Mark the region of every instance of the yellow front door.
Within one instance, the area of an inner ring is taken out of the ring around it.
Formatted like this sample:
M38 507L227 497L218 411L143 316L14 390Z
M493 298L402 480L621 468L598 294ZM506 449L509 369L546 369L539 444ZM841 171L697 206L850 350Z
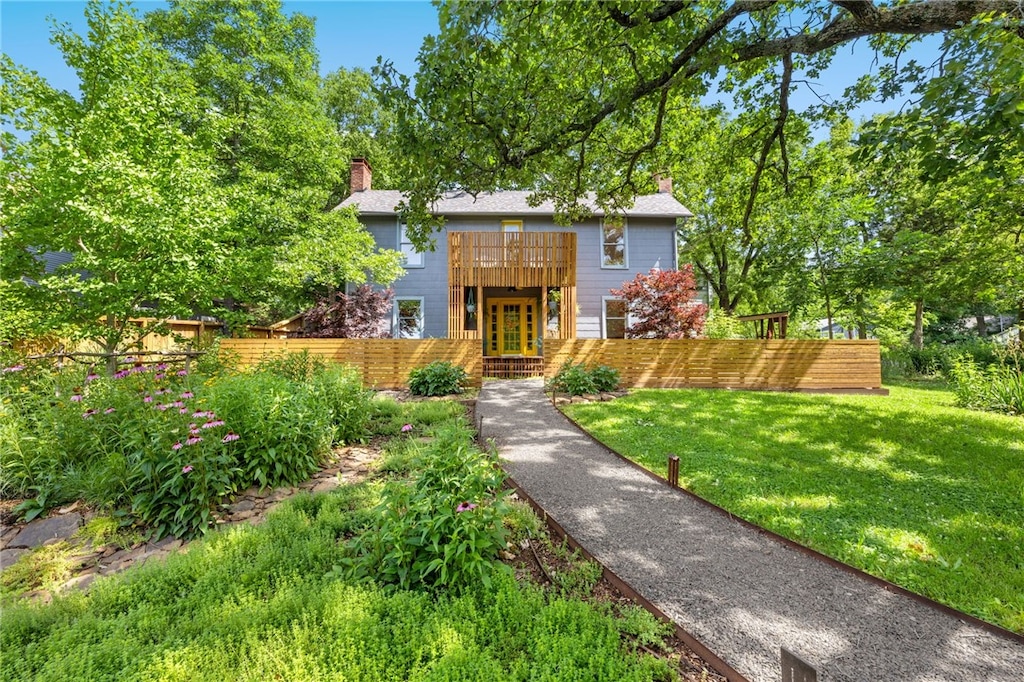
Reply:
M535 356L537 352L536 339L538 333L537 318L537 300L525 298L503 298L501 299L489 299L487 303L485 325L487 336L486 350L485 354L489 356Z

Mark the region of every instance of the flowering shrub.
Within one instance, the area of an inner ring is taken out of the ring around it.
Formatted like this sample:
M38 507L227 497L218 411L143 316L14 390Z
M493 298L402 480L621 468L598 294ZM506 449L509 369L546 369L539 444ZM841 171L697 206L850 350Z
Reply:
M31 498L22 509L27 515L79 498L100 507L125 509L137 520L151 527L156 535L192 536L210 526L212 506L226 495L255 483L265 486L299 483L310 475L336 438L358 439L367 412L359 380L350 370L321 368L308 380L293 381L268 372L206 379L160 365L137 364L104 378L89 370L12 370L0 375L5 397L0 415L0 495Z
M348 548L350 555L344 566L337 569L342 575L393 584L404 589L423 587L461 590L477 583L489 584L493 571L506 569L506 565L494 560L505 546L506 530L502 522L508 508L501 486L505 475L497 465L495 454L482 452L471 445L468 429L462 425L441 431L416 467L417 473L411 484L393 481L386 487L376 508L377 525L350 542Z

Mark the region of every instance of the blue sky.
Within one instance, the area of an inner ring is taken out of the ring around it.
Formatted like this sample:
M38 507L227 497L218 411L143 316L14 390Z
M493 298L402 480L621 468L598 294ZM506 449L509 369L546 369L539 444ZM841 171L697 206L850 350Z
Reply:
M437 32L436 10L428 0L387 0L365 1L329 0L285 0L285 13L299 12L316 18L316 42L323 74L341 67L370 69L376 62L378 55L391 60L402 73L413 75L417 69L415 59L424 36ZM49 16L70 24L78 33L86 30L83 12L86 3L78 0L0 0L0 49L20 64L37 71L56 87L75 92L77 80L73 72L66 67L58 50L49 42L50 30ZM871 63L874 55L863 40L851 46L843 46L832 67L818 80L817 90L838 97ZM921 62L930 63L939 41L933 37L909 53ZM899 103L866 103L857 110L857 118L897 108ZM795 109L817 102L805 88L791 98ZM132 3L140 13L164 6L164 1L143 0Z

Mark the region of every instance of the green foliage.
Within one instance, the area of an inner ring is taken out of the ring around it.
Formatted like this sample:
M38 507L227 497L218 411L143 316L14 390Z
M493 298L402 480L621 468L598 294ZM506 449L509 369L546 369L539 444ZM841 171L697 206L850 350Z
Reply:
M72 551L67 542L62 541L36 548L10 565L5 565L0 577L0 595L7 597L38 589L54 590L71 577L72 561Z
M542 522L529 504L521 500L510 500L507 506L507 512L503 521L508 533L508 540L509 544L516 546L526 539L539 537L542 532Z
M687 489L745 519L896 584L1015 631L1024 633L1024 576L1019 569L1019 548L1024 542L1024 509L1021 505L1024 422L1018 417L969 411L953 406L953 394L939 386L890 387L890 396L822 396L701 390L642 390L618 401L572 405L565 410L611 448L664 476L668 453L680 456L681 483Z
M90 2L85 12L89 28L88 40L61 26L54 29L53 39L68 65L79 74L79 95L55 91L34 73L28 73L3 56L0 69L5 85L3 123L30 133L22 139L8 138L2 166L5 177L12 179L3 189L4 219L0 265L4 303L23 322L34 323L33 333L57 332L95 341L108 350L121 347L150 331L126 323L143 305L159 307L161 317L193 315L194 306L208 304L226 257L222 236L228 213L224 195L215 187L208 137L221 130L220 120L197 93L187 74L175 66L130 9ZM38 253L65 252L72 260L47 272Z
M444 361L434 361L424 366L411 370L409 376L409 388L414 395L429 396L442 396L462 393L468 384L469 379L465 369L450 362Z
M634 643L639 646L661 648L665 646L665 639L672 635L672 625L659 620L647 610L635 605L628 605L620 610L618 626L626 634L632 636Z
M588 369L585 363L574 364L570 361L566 361L549 381L546 389L559 393L571 395L586 395L616 390L619 384L620 376L619 371L611 367L600 365Z
M371 579L404 589L417 588L464 590L476 583L489 584L496 570L508 568L494 560L505 545L506 531L502 523L508 507L501 487L504 477L494 454L481 452L472 445L468 428L463 424L446 428L430 443L417 461L416 472L411 482L397 481L388 484L376 509L378 520L373 531L364 534L350 543L351 558L339 566L338 573L358 579Z
M123 509L159 536L167 534L188 537L204 531L212 523L211 506L231 492L251 485L274 486L299 483L312 473L333 443L356 441L364 437L368 398L356 373L348 368L318 364L300 356L248 374L230 374L203 381L202 377L176 373L163 366L137 365L106 378L89 371L34 369L0 374L5 401L0 408L0 432L7 436L0 444L0 490L4 495L29 497L19 510L27 519L53 506L80 498L99 507Z
M1019 346L1012 346L1001 352L997 361L984 367L971 357L966 355L955 358L949 373L958 405L968 408L1019 415L1024 415L1024 354Z

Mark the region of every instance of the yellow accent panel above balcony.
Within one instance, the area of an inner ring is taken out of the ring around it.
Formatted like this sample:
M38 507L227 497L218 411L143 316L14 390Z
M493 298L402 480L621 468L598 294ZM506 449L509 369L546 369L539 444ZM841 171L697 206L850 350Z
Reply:
M448 232L449 286L535 287L576 286L576 233L570 232Z

